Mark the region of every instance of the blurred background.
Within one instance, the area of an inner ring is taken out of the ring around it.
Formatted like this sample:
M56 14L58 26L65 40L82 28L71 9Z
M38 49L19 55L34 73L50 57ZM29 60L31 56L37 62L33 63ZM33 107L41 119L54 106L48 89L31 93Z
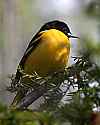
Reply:
M100 1L98 0L28 0L0 0L0 102L4 103L9 104L13 96L11 93L6 91L6 86L8 86L10 82L10 80L9 76L10 76L16 72L16 69L21 58L28 44L32 37L39 29L43 24L54 19L63 21L68 24L71 30L72 34L80 37L82 39L78 40L71 40L71 53L69 64L70 66L73 62L74 63L72 58L71 57L72 56L76 56L81 54L80 51L81 50L89 49L90 46L92 51L92 49L94 49L92 57L97 64L100 65L100 45L100 13Z

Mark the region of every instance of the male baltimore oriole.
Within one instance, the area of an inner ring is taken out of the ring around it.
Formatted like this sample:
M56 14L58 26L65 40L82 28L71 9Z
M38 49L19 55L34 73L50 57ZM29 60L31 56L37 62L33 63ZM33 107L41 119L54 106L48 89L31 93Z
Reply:
M37 74L43 77L51 74L55 72L57 72L64 69L66 66L68 62L70 51L70 42L69 38L79 38L75 36L72 36L69 28L66 23L56 20L53 21L49 22L43 25L37 34L33 37L28 46L19 64L19 65L24 72L28 74L32 74L33 72L37 72ZM19 82L20 78L21 80L22 75L19 71L18 69L14 80L14 84ZM18 100L16 99L14 99L13 103L18 103Z

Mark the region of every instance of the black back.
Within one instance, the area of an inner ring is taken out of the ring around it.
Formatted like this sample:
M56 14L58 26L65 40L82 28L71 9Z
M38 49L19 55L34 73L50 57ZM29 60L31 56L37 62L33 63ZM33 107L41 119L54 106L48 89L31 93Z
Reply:
M39 32L51 29L56 29L63 32L65 35L68 35L68 33L71 33L69 28L68 25L63 22L56 20L49 22L43 25L39 31Z

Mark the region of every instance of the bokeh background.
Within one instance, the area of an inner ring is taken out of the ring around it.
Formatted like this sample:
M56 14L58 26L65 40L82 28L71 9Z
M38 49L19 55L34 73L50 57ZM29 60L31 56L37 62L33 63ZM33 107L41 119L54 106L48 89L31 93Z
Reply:
M83 38L89 39L88 40L88 46L94 45L98 51L99 51L100 51L100 49L98 49L97 49L100 44L100 14L100 1L98 0L28 0L0 0L0 102L7 103L5 104L10 104L11 100L13 96L10 92L6 91L6 87L9 85L10 81L9 75L10 76L16 72L16 69L21 58L28 44L32 37L39 29L43 24L54 19L63 21L68 24L69 28L70 27L72 34L78 36L82 39L78 40L71 40L71 53L69 64L70 66L73 62L74 63L72 58L71 57L71 56L75 56L80 55L80 50L84 50L87 45L86 43L85 45ZM100 65L99 60L100 62L100 55L99 57L100 52L97 56L93 57L95 61L98 65ZM97 54L97 51L95 53Z

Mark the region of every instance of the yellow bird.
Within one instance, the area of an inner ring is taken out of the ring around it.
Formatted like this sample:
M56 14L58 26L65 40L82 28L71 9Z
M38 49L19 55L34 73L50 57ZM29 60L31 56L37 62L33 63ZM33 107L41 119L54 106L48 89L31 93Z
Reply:
M43 77L51 74L55 72L57 72L64 69L68 63L69 56L70 52L70 39L68 38L79 38L75 36L72 36L69 28L66 23L56 20L49 22L43 25L37 34L33 37L28 46L28 47L25 52L24 55L21 60L19 64L22 70L23 69L26 74L31 74L31 76L33 72L37 72L38 75ZM16 76L13 82L16 83L18 83L22 76L22 74L17 70Z

